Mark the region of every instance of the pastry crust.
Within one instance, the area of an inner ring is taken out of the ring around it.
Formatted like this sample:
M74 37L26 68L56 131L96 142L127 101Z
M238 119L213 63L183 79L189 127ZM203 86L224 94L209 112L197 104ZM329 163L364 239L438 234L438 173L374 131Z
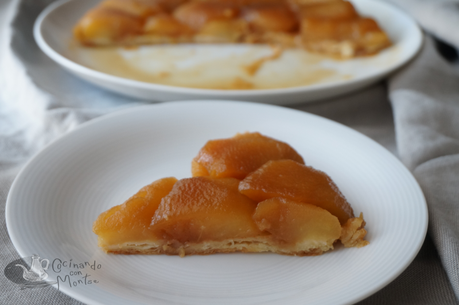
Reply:
M160 0L105 0L85 14L74 27L74 35L79 42L86 46L124 46L154 44L197 43L256 43L277 45L283 48L304 48L312 52L343 58L347 58L374 54L391 45L390 39L373 19L363 17L358 14L351 3L343 0L304 1L296 0L176 0L172 1Z
M266 237L256 237L258 238L236 239L231 239L220 241L212 241L196 243L184 243L161 241L148 241L132 243L127 243L112 245L107 245L101 248L106 252L116 254L138 254L151 255L155 254L176 255L183 257L187 255L207 255L219 253L232 253L236 252L247 253L256 253L269 252L283 255L302 256L311 256L320 255L332 249L335 241L329 242L312 242L298 246L296 250L289 249L285 249L274 244Z

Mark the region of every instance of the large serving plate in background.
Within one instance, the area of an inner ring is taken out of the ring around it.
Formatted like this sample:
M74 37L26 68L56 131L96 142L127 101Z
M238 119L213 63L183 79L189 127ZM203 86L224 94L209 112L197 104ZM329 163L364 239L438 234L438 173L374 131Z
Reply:
M52 59L73 73L86 80L104 88L129 96L155 101L167 101L193 99L217 99L248 100L256 102L275 104L289 104L307 102L339 95L364 87L381 79L410 60L418 51L422 42L422 34L415 22L407 15L392 5L374 0L351 0L362 15L374 17L390 37L395 45L374 56L343 61L318 56L299 50L285 50L280 58L265 62L254 76L249 75L244 68L264 56L271 54L272 50L267 46L241 45L179 45L145 46L130 50L123 48L82 48L74 41L72 35L72 28L81 16L89 9L97 4L98 0L69 0L54 3L44 10L35 23L34 34L39 47ZM238 88L254 85L254 90L221 90L221 88Z
M103 117L87 123L51 144L32 159L17 177L8 196L6 210L7 228L14 245L21 256L28 257L34 253L49 260L52 266L48 270L50 281L70 274L73 282L86 274L98 284L70 286L61 280L60 290L81 301L91 304L319 304L346 304L356 302L379 290L400 274L413 260L425 237L427 226L427 208L422 192L412 175L392 154L370 139L347 127L317 116L276 106L224 101L186 101L138 107ZM357 215L362 211L367 222L369 245L360 249L339 247L333 251L317 257L295 257L272 254L221 254L205 256L188 256L184 258L170 256L106 255L97 246L97 237L92 231L92 223L101 212L124 201L142 187L161 177L189 178L191 160L208 139L231 137L237 132L257 131L291 144L304 158L306 163L329 174L352 205ZM73 263L96 262L100 268L68 269L60 271L55 268L56 259ZM71 271L82 271L80 275Z

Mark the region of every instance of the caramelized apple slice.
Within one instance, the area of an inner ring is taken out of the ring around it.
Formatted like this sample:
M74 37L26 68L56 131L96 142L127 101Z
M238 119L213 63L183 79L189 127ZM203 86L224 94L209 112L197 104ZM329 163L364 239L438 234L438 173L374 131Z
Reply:
M158 14L160 15L150 17L146 21L143 29L145 33L151 34L162 35L167 35L171 37L180 36L192 35L193 31L185 25L180 23L169 15L163 14Z
M248 26L247 23L241 20L233 20L230 19L226 20L212 20L203 25L195 37L195 41L199 43L223 43L238 42L242 37L247 30Z
M281 197L291 200L304 203L313 204L326 210L337 217L341 224L345 223L349 218L353 217L353 211L350 205L329 176L323 172L291 160L278 160L268 162L264 165L241 181L239 187L240 192L253 200L259 202L270 198Z
M131 36L138 34L142 32L142 21L134 15L118 10L105 9L102 7L96 7L85 15L74 28L74 35L80 42L86 45L110 45Z
M178 7L174 12L174 17L182 23L196 30L198 30L204 26L208 21L223 20L228 20L235 19L237 16L239 11L237 7L234 3L228 2L213 1L209 2L203 1L190 1Z
M252 217L257 204L237 191L239 180L231 178L194 177L180 180L174 186L171 192L163 199L152 220L150 229L154 230L164 240L168 242L167 247L173 248L177 251L185 251L187 244L199 243L204 244L208 241L216 242L228 240L236 240L244 238L257 236L261 233L253 221ZM220 247L214 245L214 252ZM172 248L170 254L176 254Z
M316 206L309 204L300 203L277 197L260 202L253 217L259 229L270 233L272 238L272 242L280 245L279 248L286 252L293 251L298 255L319 255L326 251L333 249L334 242L340 238L341 232L341 227L337 217L333 216L330 212Z
M359 16L353 5L349 1L335 0L328 1L322 1L308 4L300 7L300 17L309 19L310 18L317 19L340 20L338 21L350 20L358 18Z
M102 213L93 224L93 232L98 235L98 245L107 252L117 253L117 249L124 246L123 243L133 243L157 239L149 228L151 220L163 197L167 195L171 190L177 179L171 177L157 180L151 184L144 187L137 193L122 204L114 207ZM122 253L127 253L124 249Z
M109 11L117 11L132 15L137 17L144 18L160 13L164 11L161 6L157 1L139 0L132 0L128 1L124 0L106 0L101 3L99 7L104 10Z
M280 2L273 3L258 3L250 5L244 9L242 16L256 31L292 32L296 30L298 26L298 22L294 12L290 9L286 3Z
M129 44L141 41L138 36L151 33L151 23L146 25L146 21L149 17L167 14L186 0L105 0L87 13L83 17L76 25L73 30L75 37L83 44L89 46L95 45L100 46L116 45L119 43L124 43ZM161 34L167 35L172 31L174 36L178 26L185 30L184 34L188 34L190 30L176 21L173 25L171 21L167 26L174 26L172 30L162 30Z
M198 154L192 161L192 176L230 177L243 179L246 175L255 170L270 160L289 159L294 160L300 163L304 164L302 157L290 146L283 142L262 135L259 132L249 133L238 134L232 138L215 140L208 141Z
M358 56L371 55L391 45L391 42L389 38L373 19L365 18L360 17L350 2L333 0L331 1L321 2L305 5L300 9L301 31L301 38L303 46L310 51L346 58Z
M301 24L302 38L302 42L304 46L311 51L326 53L344 58L348 57L370 55L375 53L391 45L391 41L384 31L378 25L374 20L367 18L360 18L353 20L346 21L321 19L313 19L303 19Z

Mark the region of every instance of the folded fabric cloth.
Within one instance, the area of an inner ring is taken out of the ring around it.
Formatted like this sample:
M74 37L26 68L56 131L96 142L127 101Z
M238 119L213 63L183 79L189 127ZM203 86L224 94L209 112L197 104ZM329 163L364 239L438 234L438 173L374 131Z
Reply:
M459 183L459 68L441 58L435 49L432 39L427 38L423 50L417 59L411 64L389 80L390 98L393 106L398 148L401 159L414 174L421 186L428 202L430 222L429 231L434 241L446 271L458 298L459 298L459 193L458 187Z
M369 136L400 157L417 178L427 198L430 215L429 236L416 259L401 276L382 290L365 300L361 304L459 304L459 210L458 193L459 105L459 77L457 68L440 57L431 38L427 38L423 50L416 59L388 80L388 88L381 83L355 93L327 101L301 105L294 108L324 116L349 126ZM0 259L4 268L9 262L19 258L7 234L4 215L6 197L12 181L26 161L46 144L84 122L109 112L145 103L108 92L80 80L62 69L39 50L33 39L32 28L36 17L53 0L7 0L0 2L0 222ZM394 3L411 14L430 33L459 48L459 33L453 30L459 23L458 2L433 0L400 0ZM82 304L52 288L20 290L15 284L0 275L0 304ZM443 266L438 258L435 246L440 256Z

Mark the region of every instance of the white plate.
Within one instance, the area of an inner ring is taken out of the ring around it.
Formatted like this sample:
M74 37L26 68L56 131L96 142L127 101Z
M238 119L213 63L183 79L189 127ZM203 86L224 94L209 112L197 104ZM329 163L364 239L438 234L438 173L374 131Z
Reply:
M303 304L344 304L356 302L379 290L400 274L414 258L424 239L427 227L427 209L423 195L413 176L393 155L373 141L351 129L315 115L268 105L219 101L187 101L139 107L103 117L87 123L51 144L29 162L15 180L8 197L6 209L7 228L13 243L21 256L28 257L34 253L56 264L58 259L75 263L95 262L102 267L93 271L88 265L83 269L48 269L50 281L69 274L74 282L87 273L92 280L99 280L98 284L69 287L68 282L60 283L60 290L81 301L91 304ZM145 185L161 177L174 176L181 178L190 177L190 162L207 140L228 137L243 131L257 131L291 144L304 158L308 164L325 171L331 176L358 214L363 211L367 224L369 245L360 249L337 249L318 257L294 257L271 254L224 254L188 257L107 255L97 248L97 237L92 231L92 223L102 211L121 203Z
M72 37L72 28L80 17L98 2L93 0L71 0L54 3L44 10L35 23L34 34L39 47L52 59L73 73L86 80L104 88L129 96L156 101L168 101L192 99L219 99L246 100L280 105L307 102L339 95L364 87L381 79L410 60L418 51L422 42L422 34L415 22L407 15L392 5L374 0L351 0L362 15L374 17L387 33L395 44L375 56L344 61L339 61L314 55L298 50L285 50L280 58L266 62L253 77L248 75L243 67L272 52L268 47L244 45L193 45L147 46L134 50L79 47ZM256 90L225 90L190 88L189 86L211 88L218 88L236 83L242 84L254 83Z

